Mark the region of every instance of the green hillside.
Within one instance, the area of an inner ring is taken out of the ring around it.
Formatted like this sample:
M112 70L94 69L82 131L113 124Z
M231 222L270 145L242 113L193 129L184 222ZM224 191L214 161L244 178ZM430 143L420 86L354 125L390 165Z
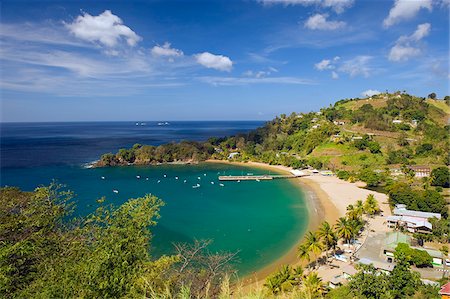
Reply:
M300 168L309 165L313 167L356 172L366 169L378 170L400 165L420 165L425 164L432 168L449 164L448 151L449 147L448 126L449 106L443 101L420 98L404 93L387 94L383 93L370 98L344 99L327 108L323 108L319 112L282 114L263 126L246 134L220 138L211 138L206 143L187 142L157 146L159 147L136 145L131 149L123 150L116 154L107 154L98 162L98 166L125 164L150 164L172 162L196 162L211 158L228 160L231 153L239 153L233 155L233 160L242 161L257 161L273 164L278 164Z

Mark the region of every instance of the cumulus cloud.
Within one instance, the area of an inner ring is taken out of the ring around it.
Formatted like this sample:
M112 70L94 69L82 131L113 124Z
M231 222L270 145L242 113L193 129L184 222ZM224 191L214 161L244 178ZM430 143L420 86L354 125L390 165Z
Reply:
M339 71L345 73L349 74L352 77L358 76L360 75L365 77L369 77L371 73L372 70L368 63L372 60L372 56L367 56L361 55L349 60L344 61L340 67L339 66Z
M354 5L354 0L259 0L257 1L266 5L277 4L281 4L286 6L293 5L300 5L304 6L315 5L320 6L324 8L329 8L333 10L337 13L342 13L345 9L349 8Z
M334 67L331 63L331 60L327 59L323 59L323 60L315 64L314 66L317 70L321 71L325 70L334 69Z
M71 23L65 25L69 30L73 34L80 39L92 42L97 42L107 47L115 47L123 38L129 46L135 46L142 38L127 26L123 25L123 21L109 10L106 10L98 16L93 16L87 13L79 16Z
M337 72L333 71L332 71L331 75L332 79L339 79L339 76Z
M391 48L390 52L388 57L390 61L394 61L397 62L402 61L406 61L413 57L420 55L421 52L420 49L414 47L401 45L402 44L396 44L395 46Z
M158 45L154 46L151 50L152 55L158 57L179 57L184 55L182 51L178 49L172 48L171 49L171 44L167 42L165 42L162 46Z
M403 20L407 20L412 18L416 16L421 9L426 9L430 11L432 10L432 0L396 0L393 7L391 8L388 16L384 19L383 24L384 27L387 28L393 25L402 21Z
M428 35L431 29L431 25L429 23L425 23L417 26L417 28L414 33L408 36L402 36L397 40L395 44L391 49L389 53L388 60L398 62L401 61L406 61L413 57L417 56L421 54L421 50L418 45L421 40Z
M380 94L381 92L377 90L368 89L368 90L362 92L361 95L364 97L372 97L372 96Z
M199 54L194 55L195 58L197 62L198 63L207 68L210 68L222 71L231 71L233 64L233 63L229 57L221 55L216 55L208 52L204 52Z
M316 14L308 18L308 19L304 24L305 27L312 30L334 30L339 29L345 27L346 23L342 21L329 21L327 20L328 16L327 14Z

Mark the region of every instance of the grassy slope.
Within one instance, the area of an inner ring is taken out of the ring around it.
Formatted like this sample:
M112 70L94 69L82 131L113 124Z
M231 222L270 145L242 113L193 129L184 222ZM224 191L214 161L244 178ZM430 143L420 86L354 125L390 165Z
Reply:
M353 147L347 144L337 144L331 141L320 145L309 155L323 162L331 163L339 169L352 170L356 170L365 165L374 168L382 169L386 164L385 158L381 155L377 155L371 154L367 151L360 151ZM348 121L344 126L341 126L341 133L353 135L363 135L369 133L375 133L374 140L378 142L381 146L381 152L385 155L389 146L395 149L401 148L397 144L397 139L401 133L397 132L378 131L365 128L358 125L350 125ZM427 103L430 104L429 117L436 121L442 125L448 124L448 117L450 113L450 108L444 101L427 99ZM375 108L379 108L387 106L387 97L381 96L379 98L355 100L340 105L338 106L350 110L356 110L365 104L370 104ZM432 165L436 163L435 157L417 157L413 160L419 165ZM423 137L416 135L412 130L407 133L408 137L415 140L410 142L413 147L421 141Z

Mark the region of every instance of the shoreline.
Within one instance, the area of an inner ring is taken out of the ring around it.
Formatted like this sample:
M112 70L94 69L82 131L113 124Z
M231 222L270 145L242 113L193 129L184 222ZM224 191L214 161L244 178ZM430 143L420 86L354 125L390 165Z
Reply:
M300 233L296 242L286 253L262 268L257 270L252 274L248 274L240 279L245 287L249 287L256 284L262 283L267 276L276 271L283 265L289 264L292 265L305 265L305 262L301 262L297 256L297 248L303 241L306 234L310 231L315 231L323 221L328 221L332 226L341 215L338 214L338 210L328 195L321 189L319 184L311 180L306 180L302 178L289 179L296 188L304 195L305 201L308 211L308 224L305 230ZM271 165L259 162L234 162L222 160L206 160L205 163L212 163L227 164L260 168L266 170L283 174L290 173L291 168L279 165Z
M296 252L297 247L304 239L304 237L308 231L315 231L323 221L327 221L333 226L339 218L345 216L348 205L353 204L358 200L365 200L369 194L372 194L378 202L383 213L387 216L391 214L387 195L382 193L361 188L360 182L352 183L340 179L334 176L325 176L318 174L311 174L313 175L290 179L297 188L305 195L305 199L308 211L308 224L305 230L299 234L296 244L283 255L269 264L251 274L239 279L240 283L245 290L251 290L263 284L266 277L276 271L283 265L288 264L292 266L304 266L308 263L298 260ZM214 163L222 163L261 168L270 171L282 173L288 172L293 169L289 167L277 165L270 165L258 162L234 162L219 160L208 160L205 162ZM329 270L322 271L318 270L319 276L323 277L328 275Z

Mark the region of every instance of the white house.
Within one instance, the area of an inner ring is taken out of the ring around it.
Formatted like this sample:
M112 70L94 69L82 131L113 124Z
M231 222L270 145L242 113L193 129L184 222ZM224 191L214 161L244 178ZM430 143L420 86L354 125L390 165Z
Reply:
M233 152L229 154L228 159L232 159L236 156L239 155L239 152Z

